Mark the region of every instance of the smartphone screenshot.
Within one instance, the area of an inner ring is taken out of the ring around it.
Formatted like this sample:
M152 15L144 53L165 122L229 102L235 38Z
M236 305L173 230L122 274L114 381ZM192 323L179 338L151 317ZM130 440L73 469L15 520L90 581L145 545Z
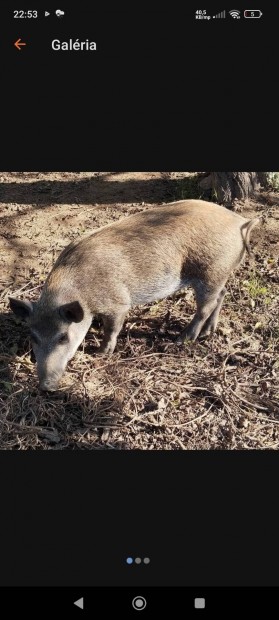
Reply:
M279 389L279 195L277 99L276 93L278 8L244 5L207 8L197 4L153 8L150 4L128 6L84 2L74 3L1 3L0 48L2 63L0 181L0 400L1 528L0 596L6 614L63 614L77 618L116 614L126 618L172 614L174 618L224 617L229 611L275 613L279 592L278 559Z

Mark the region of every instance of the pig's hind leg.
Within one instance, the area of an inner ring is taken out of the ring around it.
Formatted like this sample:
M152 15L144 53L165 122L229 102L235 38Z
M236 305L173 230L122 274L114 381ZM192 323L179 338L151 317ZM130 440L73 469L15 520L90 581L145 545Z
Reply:
M225 287L223 287L219 294L217 305L215 309L207 320L202 329L199 336L204 337L210 335L210 334L215 332L218 321L219 315L222 305L224 297L227 291Z
M103 323L104 329L104 335L102 343L99 350L100 353L108 354L112 354L115 348L117 341L118 334L121 330L127 313L130 308L125 308L124 312L123 308L113 315L106 315L102 316Z
M193 285L195 291L197 306L197 311L189 325L182 332L177 341L178 343L182 343L187 339L195 341L199 336L206 325L206 334L208 326L210 326L210 331L215 322L217 323L219 313L223 297L222 292L224 289L223 285L217 287L207 285L201 282L198 282Z

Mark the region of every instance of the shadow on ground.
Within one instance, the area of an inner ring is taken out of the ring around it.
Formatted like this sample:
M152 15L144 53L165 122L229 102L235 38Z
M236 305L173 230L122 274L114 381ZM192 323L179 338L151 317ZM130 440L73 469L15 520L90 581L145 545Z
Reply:
M142 202L154 203L173 200L177 190L177 181L162 174L162 178L138 179L119 181L112 179L110 175L97 176L71 181L43 180L28 182L14 182L8 183L2 182L0 188L0 202L5 203L31 204L36 208L42 208L54 204L88 204L94 205L94 203L106 204Z

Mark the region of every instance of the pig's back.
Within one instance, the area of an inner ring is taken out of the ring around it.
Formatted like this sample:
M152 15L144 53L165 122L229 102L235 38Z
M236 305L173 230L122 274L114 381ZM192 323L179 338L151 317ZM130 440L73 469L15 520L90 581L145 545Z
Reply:
M231 264L243 245L240 232L241 225L247 220L218 205L196 200L187 200L153 208L121 219L117 222L104 227L65 248L55 264L49 283L57 279L58 273L62 269L65 276L75 282L75 286L93 292L98 289L98 296L105 296L107 290L128 290L132 305L146 302L165 297L191 282L197 276L202 275L204 279L213 278L216 265L226 273L229 265L223 265L224 247L228 253L232 252Z
M148 255L157 255L165 252L174 256L176 252L184 249L189 253L192 247L196 254L197 244L212 245L217 242L217 247L226 242L225 238L238 231L247 220L223 207L209 202L196 200L186 200L152 208L125 218L101 228L80 240L69 245L62 253L57 262L81 262L90 255L114 252L120 252L137 261L139 257L143 260L145 255L148 262Z

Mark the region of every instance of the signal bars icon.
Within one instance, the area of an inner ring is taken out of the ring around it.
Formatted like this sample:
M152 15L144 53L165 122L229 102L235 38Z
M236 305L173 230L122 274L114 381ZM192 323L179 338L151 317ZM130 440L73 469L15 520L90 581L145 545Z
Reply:
M218 14L212 17L214 18L212 19L217 18L225 18L226 16L226 11L223 11Z

